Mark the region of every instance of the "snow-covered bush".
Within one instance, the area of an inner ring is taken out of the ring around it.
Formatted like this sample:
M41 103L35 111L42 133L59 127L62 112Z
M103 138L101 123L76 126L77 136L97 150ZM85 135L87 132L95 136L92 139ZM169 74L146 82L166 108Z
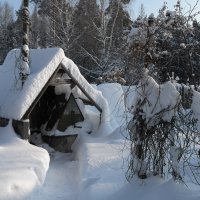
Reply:
M145 178L151 174L156 175L164 176L170 173L174 179L184 181L184 174L186 171L192 175L193 181L199 184L200 178L197 172L200 168L200 165L198 152L200 136L199 134L200 130L199 128L200 116L199 114L200 104L197 103L200 101L200 94L189 87L185 89L190 89L190 92L187 93L191 95L192 101L189 108L185 109L182 105L182 99L181 95L177 89L179 88L175 82L168 81L160 85L151 77L146 73L144 73L139 82L136 90L136 94L132 104L132 109L133 119L129 122L128 127L130 135L131 147L129 167L127 173L127 179L130 180L135 173L141 178Z

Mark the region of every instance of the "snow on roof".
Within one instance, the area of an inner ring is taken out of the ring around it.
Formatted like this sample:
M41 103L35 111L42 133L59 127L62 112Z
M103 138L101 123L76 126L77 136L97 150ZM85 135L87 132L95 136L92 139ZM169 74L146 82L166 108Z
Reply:
M108 113L108 108L107 103L101 92L93 88L81 74L78 68L73 61L65 57L64 51L59 48L49 48L45 49L34 49L30 50L30 74L24 84L23 89L19 78L20 56L20 50L18 49L11 50L8 54L0 70L0 117L11 119L15 119L20 120L24 115L38 95L44 87L57 68L60 63L64 69L69 73L76 82L80 84L95 103L97 103L104 112L102 113Z
M51 48L47 49L30 50L30 67L31 73L28 77L24 84L22 89L21 82L19 79L19 70L18 68L20 64L20 50L18 49L11 50L8 54L0 70L0 117L8 118L21 119L34 100L42 89L51 76L57 68L60 63L65 56L63 50L58 48Z

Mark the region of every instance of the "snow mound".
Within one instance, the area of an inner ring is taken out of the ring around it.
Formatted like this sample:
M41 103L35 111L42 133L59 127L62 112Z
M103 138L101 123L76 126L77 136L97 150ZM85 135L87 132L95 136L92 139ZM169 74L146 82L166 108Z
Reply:
M0 161L1 159L0 166L0 200L14 200L12 199L20 200L27 200L33 191L43 184L49 165L49 156L46 150L32 145L27 142L29 141L22 140L17 137L11 125L4 128L0 128Z
M117 191L121 187L122 187L125 181L124 173L122 169L122 162L120 155L123 145L119 143L114 145L111 144L90 142L91 143L86 143L79 147L78 156L80 169L79 170L81 180L80 184L79 199L96 200L105 199L111 194Z
M141 109L143 113L141 113L144 117L148 126L153 126L158 123L161 119L165 121L170 122L173 116L174 116L178 106L178 104L180 101L180 95L179 93L173 84L169 81L161 85L157 84L157 82L151 77L149 76L142 79L137 88L137 94L136 94L132 104L135 110L139 101L141 105Z
M128 183L125 177L125 173L128 167L128 163L129 149L130 145L123 136L121 137L108 137L104 140L99 141L91 136L82 135L82 137L79 137L79 142L75 149L79 163L79 176L80 181L79 186L78 200L123 200L121 199L130 200L134 199L145 200L158 200L162 199L167 200L197 200L200 198L199 187L197 191L193 190L193 185L187 185L188 187L184 185L175 183L173 179L164 179L157 176L153 176L143 180L136 177L138 176L133 177L132 182ZM116 135L120 136L123 132L119 128L113 132Z

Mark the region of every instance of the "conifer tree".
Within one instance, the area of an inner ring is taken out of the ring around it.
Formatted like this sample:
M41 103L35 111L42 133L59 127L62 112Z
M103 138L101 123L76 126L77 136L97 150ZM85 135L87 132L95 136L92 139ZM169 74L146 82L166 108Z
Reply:
M3 62L8 51L12 49L14 46L14 41L13 26L12 26L14 22L13 8L7 3L1 4L0 2L0 63L2 63Z
M96 60L99 56L99 41L98 43L96 28L94 27L99 27L100 23L99 12L98 6L96 2L96 0L80 0L76 8L74 15L74 31L73 40L75 41L73 50L71 53L73 59L77 64L89 69L93 68L96 64Z

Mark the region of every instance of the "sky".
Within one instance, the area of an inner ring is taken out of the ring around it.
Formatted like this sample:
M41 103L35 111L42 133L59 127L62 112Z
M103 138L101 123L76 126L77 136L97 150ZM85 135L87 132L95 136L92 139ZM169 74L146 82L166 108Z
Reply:
M143 4L145 9L146 14L148 15L152 13L155 13L153 14L157 15L159 9L162 7L164 0L132 0L131 7L131 16L133 19L137 17L141 4ZM18 10L21 4L22 0L0 0L1 4L2 3L6 1L11 5L13 6L14 10ZM183 7L184 11L186 12L189 8L189 7L186 2L186 1L190 3L192 5L194 5L197 0L181 0ZM168 8L169 10L173 10L173 7L176 2L176 0L165 0L168 4ZM199 9L200 7L200 2L198 5ZM197 10L199 10L198 8Z
M14 9L16 11L20 8L22 1L23 0L0 0L0 3L4 4L2 3L6 2L10 3L8 4L11 5ZM31 6L33 3L30 3Z
M132 18L136 18L138 14L141 4L145 5L144 6L145 12L147 15L147 16L151 14L152 13L154 13L154 15L157 15L160 8L163 6L164 2L164 1L168 3L167 4L169 10L173 10L177 0L132 0L133 1L132 4L133 11L132 14L133 14ZM181 0L181 4L183 8L183 13L186 13L189 9L189 5L185 2L189 2L189 4L193 5L191 6L195 5L195 4L197 0ZM198 4L198 8L200 8L200 1ZM197 9L198 11L200 10L198 9Z
M15 10L19 10L18 9L20 6L22 1L20 0L0 0L1 3L8 2Z

